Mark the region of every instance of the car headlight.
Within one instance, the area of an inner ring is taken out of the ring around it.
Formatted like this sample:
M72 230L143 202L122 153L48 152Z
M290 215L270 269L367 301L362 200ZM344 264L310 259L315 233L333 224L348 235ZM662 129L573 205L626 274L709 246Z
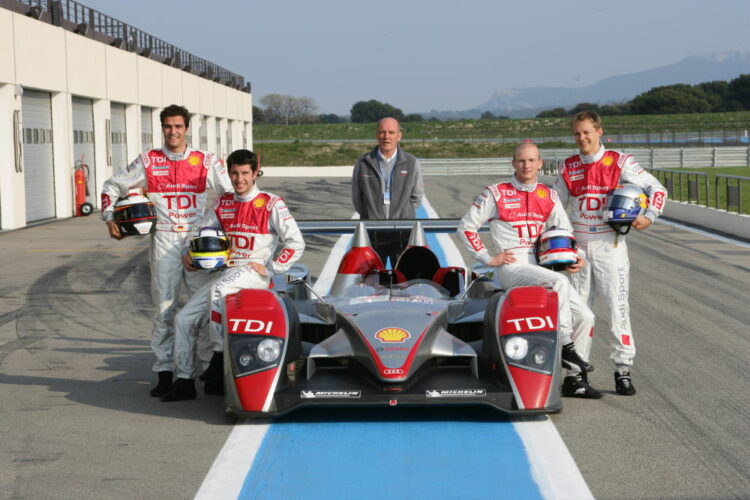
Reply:
M534 363L538 365L543 366L547 359L548 355L547 350L543 348L538 348L533 354L532 358Z
M278 359L281 353L281 342L277 340L271 339L264 339L258 344L257 353L258 357L265 362L269 363L274 361Z
M239 356L238 361L240 365L246 368L249 366L253 359L252 355L248 353L244 353Z
M528 351L528 341L524 338L515 336L509 339L505 344L505 354L511 359L517 361L523 359L526 355Z

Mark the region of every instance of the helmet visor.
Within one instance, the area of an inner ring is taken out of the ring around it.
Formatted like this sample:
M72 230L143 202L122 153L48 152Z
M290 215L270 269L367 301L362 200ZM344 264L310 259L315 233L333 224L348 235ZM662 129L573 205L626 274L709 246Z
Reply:
M541 241L540 244L539 251L542 253L550 251L559 250L576 250L577 246L576 242L570 238L566 236L554 236Z
M607 200L607 207L611 210L620 209L629 210L638 206L637 200L631 197L616 195L611 195Z
M194 238L190 244L190 250L197 253L220 252L225 251L229 249L229 243L227 239L214 236L204 236L202 237Z
M115 219L119 221L134 221L154 218L155 214L153 206L151 203L136 203L138 204L129 205L122 207L117 207L115 210Z

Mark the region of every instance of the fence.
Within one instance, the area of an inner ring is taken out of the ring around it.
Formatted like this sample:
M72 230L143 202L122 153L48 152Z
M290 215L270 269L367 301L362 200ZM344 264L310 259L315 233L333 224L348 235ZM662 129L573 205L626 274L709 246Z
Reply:
M420 167L424 175L509 175L513 173L511 158L469 158L467 159L420 159Z
M720 167L750 166L750 147L744 146L734 147L684 148L655 148L649 149L643 148L621 149L617 150L633 155L640 165L646 168L697 168ZM578 149L542 149L542 156L545 160L560 161L571 155L578 153Z
M126 50L230 87L250 93L251 87L242 76L176 47L156 37L73 0L0 0L0 6L21 14L37 19L121 49Z

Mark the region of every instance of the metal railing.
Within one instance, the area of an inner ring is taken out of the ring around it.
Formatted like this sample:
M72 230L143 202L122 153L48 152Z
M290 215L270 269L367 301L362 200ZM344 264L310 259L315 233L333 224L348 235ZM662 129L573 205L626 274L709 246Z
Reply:
M630 149L616 148L621 152L631 154L640 165L645 168L694 168L750 166L750 147L744 146L734 147L686 148L636 148ZM578 149L541 149L543 158L556 161L562 160L578 152Z
M717 174L715 180L715 208L724 208L729 212L733 206L737 208L736 213L742 213L742 182L750 182L750 177L728 175L722 174ZM720 205L720 189L719 187L722 179L724 179L725 185L725 203ZM730 180L737 180L736 184L732 184Z
M709 175L701 172L689 172L677 170L654 168L648 168L663 185L667 190L669 199L676 201L684 201L699 205L710 206ZM675 177L678 179L675 184Z
M512 169L511 158L468 158L464 159L420 159L420 166L421 170L424 175L444 175L448 176L459 175L510 175L513 171Z
M251 85L240 75L179 48L141 30L73 0L0 0L0 6L116 47L126 50L215 82L240 90L251 92Z

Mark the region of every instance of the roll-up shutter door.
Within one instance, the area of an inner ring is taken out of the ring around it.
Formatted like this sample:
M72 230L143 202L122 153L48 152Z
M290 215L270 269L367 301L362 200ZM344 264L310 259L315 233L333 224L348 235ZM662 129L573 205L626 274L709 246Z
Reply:
M232 123L234 123L230 120L227 124L226 136L227 150L227 155L231 153L233 151L232 136Z
M26 221L30 222L55 217L54 167L53 160L51 100L50 93L29 90L25 89L22 98L23 142L24 173L26 216Z
M74 162L76 166L80 163L86 166L83 170L87 177L87 189L86 200L96 207L98 197L96 192L95 171L95 154L94 135L93 104L92 100L73 96L72 101L73 113L72 117L73 129L73 142Z
M147 151L153 148L153 127L152 116L153 108L141 107L141 119L142 141L142 151Z
M129 162L126 149L126 131L125 104L111 103L111 127L112 165L115 172L127 166Z
M198 130L199 138L199 149L204 150L204 151L208 149L207 137L206 120L204 117L200 116L197 121Z

